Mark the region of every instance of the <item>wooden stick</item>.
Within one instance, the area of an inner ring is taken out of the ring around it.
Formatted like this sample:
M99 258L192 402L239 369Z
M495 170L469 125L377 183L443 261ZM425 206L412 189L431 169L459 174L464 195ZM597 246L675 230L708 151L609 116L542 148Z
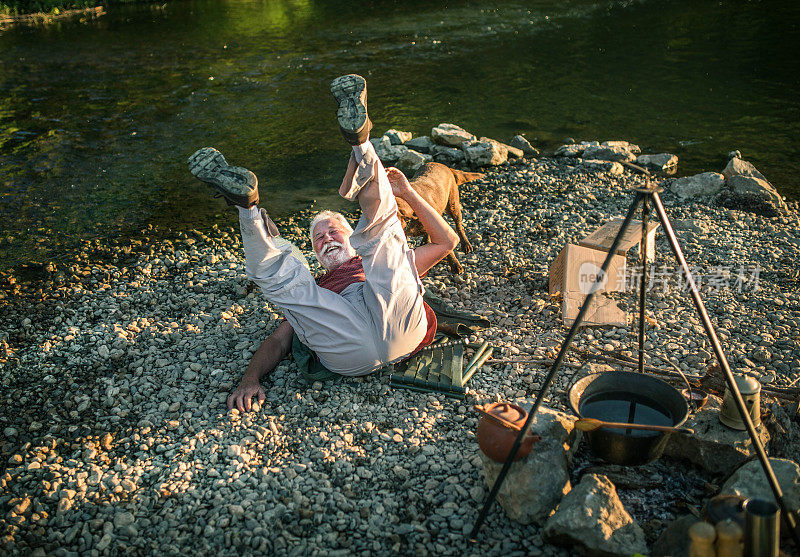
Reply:
M582 431L589 432L601 428L609 428L630 429L669 432L694 433L692 430L685 428L678 428L671 426L665 426L649 424L610 422L603 421L591 418L579 418L575 423L575 427Z

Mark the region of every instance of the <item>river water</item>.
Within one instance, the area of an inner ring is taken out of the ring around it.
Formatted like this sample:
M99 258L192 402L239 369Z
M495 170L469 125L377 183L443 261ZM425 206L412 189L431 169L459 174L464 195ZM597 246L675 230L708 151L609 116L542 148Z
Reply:
M339 74L357 72L368 78L371 114L377 133L393 127L423 135L440 122L454 122L477 134L506 140L521 132L538 147L551 150L567 138L632 140L648 152L671 152L680 156L679 175L723 168L727 152L738 147L786 196L800 198L800 56L800 6L797 2L676 0L608 1L587 0L342 2L333 0L188 0L153 6L113 8L95 22L61 22L45 27L15 27L0 34L0 268L63 256L83 237L136 236L148 223L181 231L235 223L232 213L189 175L184 161L197 148L208 145L218 147L232 163L248 167L259 176L263 206L279 217L303 207L343 207L334 193L349 153L339 134L328 83Z

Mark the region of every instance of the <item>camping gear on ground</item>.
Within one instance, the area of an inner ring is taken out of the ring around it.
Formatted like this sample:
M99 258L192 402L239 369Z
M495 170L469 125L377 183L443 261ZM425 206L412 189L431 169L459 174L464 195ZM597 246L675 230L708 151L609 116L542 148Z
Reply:
M703 521L699 521L692 525L688 530L689 542L689 546L688 553L689 557L715 557L716 554L714 546L714 542L716 537L716 532L713 526Z
M693 434L695 432L688 428L680 428L668 426L633 423L609 422L591 418L579 418L575 423L576 428L584 432L589 432L601 428L625 429L656 431L671 433L677 432L689 434Z
M758 380L751 376L743 375L736 375L735 381L743 399L749 415L755 427L759 426L761 422L760 401L761 384ZM740 430L746 430L745 423L739 415L729 387L725 389L723 400L719 415L720 422L733 429Z
M527 412L521 407L516 404L497 402L482 406L478 405L474 407L481 415L477 429L477 438L479 446L486 456L497 462L503 463L507 458L516 437L527 417ZM524 440L522 445L516 454L514 460L520 460L529 454L534 443L542 439L537 434L528 434Z
M645 187L634 187L635 196L617 233L613 240L600 270L595 276L602 277L607 273L638 208L642 206L642 264L639 295L638 373L644 377L645 321L646 298L648 281L647 252L647 236L650 207L654 208L672 252L683 273L694 304L732 397L774 496L783 513L784 519L793 539L796 549L800 550L800 534L795 515L788 506L776 477L735 380L726 356L702 299L697 285L678 241L660 197L661 187L651 185L649 171L629 163L622 163L627 167L643 173L648 177ZM551 367L540 388L530 413L515 440L508 458L501 469L469 535L470 540L477 541L477 535L510 470L511 464L561 366L572 343L597 293L598 288L592 287L573 322ZM679 394L681 400L685 406L687 401ZM602 429L592 433L600 433Z
M780 509L775 502L757 498L751 498L744 502L743 507L745 515L744 551L744 557L779 557L779 531Z
M692 388L693 389L686 388L681 391L681 393L690 405L691 412L695 412L701 409L708 402L708 393L704 390Z
M607 421L678 427L687 420L689 412L688 403L676 389L664 381L650 376L627 371L610 371L589 375L576 382L569 392L569 404L575 414L582 418L591 418ZM648 431L629 428L602 428L585 432L588 444L593 453L607 462L615 464L632 465L644 464L658 458L665 448L670 432Z
M716 528L717 539L715 544L716 554L717 557L742 557L743 553L742 541L743 535L742 528L734 521L729 519L724 521L717 523Z
M431 307L436 315L438 324L438 330L452 336L460 338L476 332L480 328L484 328L490 326L490 321L485 317L475 313L456 309L450 305L441 298L426 290L423 296L424 301Z
M719 494L709 499L703 509L703 518L712 524L716 524L730 520L738 524L740 528L744 528L745 520L743 506L746 498L733 494Z
M438 392L450 397L464 398L466 393L466 384L472 376L492 354L493 348L486 342L480 345L470 344L465 346L476 350L475 354L466 367L463 367L465 344L463 340L440 342L421 349L411 357L394 365L394 370L390 377L390 385L395 388L403 388L423 392Z

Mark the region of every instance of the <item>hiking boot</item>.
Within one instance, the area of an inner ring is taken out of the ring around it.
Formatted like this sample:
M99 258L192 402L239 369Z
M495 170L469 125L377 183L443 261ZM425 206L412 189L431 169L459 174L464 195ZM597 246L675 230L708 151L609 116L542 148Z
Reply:
M189 171L199 180L212 186L218 191L218 197L223 197L228 204L248 208L259 203L258 186L258 180L254 173L242 167L236 167L228 165L223 155L215 149L210 147L205 147L195 152L188 160Z
M372 124L368 116L367 107L366 80L357 74L351 74L336 78L331 85L331 91L338 103L337 117L341 132L350 145L359 145L368 140Z

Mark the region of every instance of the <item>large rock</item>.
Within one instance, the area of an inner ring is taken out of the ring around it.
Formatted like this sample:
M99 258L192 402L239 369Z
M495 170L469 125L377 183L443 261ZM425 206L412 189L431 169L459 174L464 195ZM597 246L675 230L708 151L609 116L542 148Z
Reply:
M743 205L750 203L756 205L760 205L759 210L768 212L772 211L776 214L786 214L788 209L782 197L768 181L756 177L743 175L734 175L727 180L727 184L733 194L742 200Z
M476 137L462 128L456 125L447 123L442 123L432 129L430 138L436 143L444 146L455 147L459 147L466 141L475 141Z
M434 145L431 152L433 159L437 162L450 166L459 166L466 163L466 155L464 151L460 149L438 145Z
M662 153L658 154L648 154L636 156L636 164L646 168L664 171L675 169L678 163L678 157L675 155L667 153Z
M400 131L395 129L390 129L385 132L384 136L388 137L392 145L399 145L403 144L409 140L412 139L413 135L411 132Z
M555 151L554 156L573 157L578 157L582 155L586 148L586 146L582 144L566 144L561 146Z
M526 138L521 135L515 135L510 142L510 146L520 149L525 157L534 157L539 155L538 150L534 148Z
M412 178L419 168L424 164L432 160L431 155L419 153L413 150L407 149L399 159L396 164L397 168L401 170L409 179Z
M501 143L494 141L470 141L462 144L462 150L464 151L467 161L473 165L478 166L496 166L506 162L508 155L507 149Z
M533 421L532 430L542 436L542 441L534 445L530 454L524 459L513 463L497 497L498 501L511 519L524 524L534 522L541 523L548 517L571 487L569 476L568 465L575 443L574 417L558 411L541 407ZM488 458L481 452L484 477L491 490L503 465ZM532 404L522 404L529 411Z
M729 161L722 173L726 180L738 175L751 177L766 181L766 178L749 162L744 160L737 156L733 156Z
M507 144L501 144L506 148L507 152L508 159L522 159L524 156L524 152L520 149Z
M776 501L759 461L756 459L745 464L735 471L722 486L720 493L740 495L745 498L755 497L768 500ZM787 459L777 458L770 458L770 463L783 493L786 504L795 511L800 510L800 467L797 463Z
M678 199L683 201L695 199L708 199L716 195L723 188L725 181L723 175L715 172L706 172L691 176L680 178L674 181L670 187L670 191L676 195Z
M377 155L385 165L394 165L409 149L403 145L392 145L390 139L385 135L378 139L376 138L371 139Z
M746 431L734 430L723 425L719 420L719 410L721 406L721 398L710 394L707 404L685 423L684 427L694 430L694 435L678 433L671 434L664 452L666 456L688 460L714 474L728 474L747 459L756 454L755 450ZM769 433L763 423L756 428L761 444L766 444L769 439Z
M407 147L421 153L428 154L432 154L433 149L435 145L429 136L422 136L408 140L403 144Z
M603 160L583 159L577 168L582 168L590 170L597 170L607 172L614 175L622 175L624 172L624 168L619 162L615 162Z
M548 542L572 547L576 546L585 548L587 553L594 556L630 556L637 553L644 554L648 552L644 532L625 509L618 497L614 486L606 477L587 473L576 487L563 498L557 510L547 521L542 532L543 538Z
M633 162L637 157L630 151L624 147L613 145L601 145L594 147L595 146L587 147L584 151L582 157L585 159L589 159L621 162Z
M501 150L505 149L508 159L516 159L523 158L524 154L522 150L504 143L498 141L494 139L486 137L482 137L478 140L481 142L490 142L495 143L499 146Z
M635 154L641 153L641 149L638 145L630 143L626 141L616 140L618 141L605 141L600 145L607 147L621 148Z

